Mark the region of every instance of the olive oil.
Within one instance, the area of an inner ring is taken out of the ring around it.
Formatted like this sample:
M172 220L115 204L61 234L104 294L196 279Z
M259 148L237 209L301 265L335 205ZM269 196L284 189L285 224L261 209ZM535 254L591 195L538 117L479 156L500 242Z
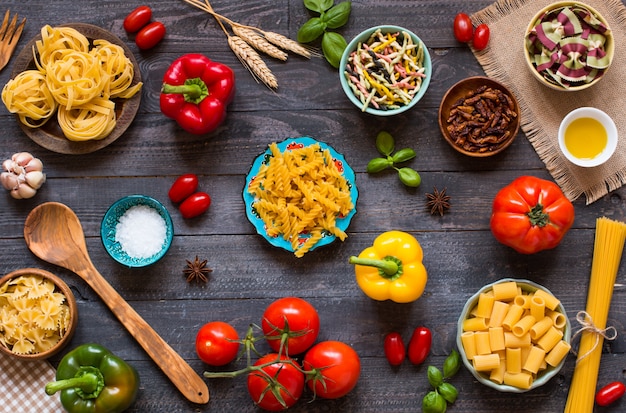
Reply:
M593 159L601 153L608 143L608 134L602 123L595 119L587 117L584 117L573 120L566 128L564 136L564 141L565 145L571 154L575 157L583 160L588 159Z

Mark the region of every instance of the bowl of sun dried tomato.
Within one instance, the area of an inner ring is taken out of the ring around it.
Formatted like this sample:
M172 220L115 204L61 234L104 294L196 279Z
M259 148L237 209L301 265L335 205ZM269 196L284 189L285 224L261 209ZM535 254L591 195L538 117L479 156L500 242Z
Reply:
M438 121L441 132L446 141L457 151L470 157L488 157L502 152L512 144L519 130L520 124L520 109L518 101L512 91L503 84L493 79L482 76L477 76L464 79L453 85L446 93L440 103Z
M27 360L47 359L58 352L69 343L77 326L78 318L77 306L74 295L66 283L57 276L47 271L36 268L24 268L13 271L0 279L0 333L0 353L4 353L18 359Z

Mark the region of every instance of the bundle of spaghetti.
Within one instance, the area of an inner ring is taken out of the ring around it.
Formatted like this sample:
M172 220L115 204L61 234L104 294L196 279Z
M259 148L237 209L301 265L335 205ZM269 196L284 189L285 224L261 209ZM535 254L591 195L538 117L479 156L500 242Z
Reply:
M103 39L95 39L92 45L83 34L71 27L51 27L47 25L41 29L41 39L35 42L34 52L36 69L23 72L7 83L3 89L2 98L8 110L18 115L22 123L30 127L38 127L42 125L56 113L59 124L66 138L75 141L93 140L101 139L109 135L116 125L115 103L111 99L128 99L140 91L142 86L141 81L133 86L134 68L130 59L126 56L122 47Z
M347 181L338 170L328 149L323 149L317 144L299 148L288 148L282 153L275 142L269 145L271 154L250 183L246 190L256 198L252 206L263 221L268 235L274 237L281 236L291 244L295 257L301 257L308 251L328 232L343 241L347 236L336 224L337 218L349 214L353 206Z
M569 391L564 413L587 413L593 411L594 399L604 339L604 331L606 327L611 299L617 274L620 264L624 245L626 238L626 223L612 220L605 217L596 219L596 229L594 247L586 310L587 315L586 321L590 326L582 331L578 352L577 361Z

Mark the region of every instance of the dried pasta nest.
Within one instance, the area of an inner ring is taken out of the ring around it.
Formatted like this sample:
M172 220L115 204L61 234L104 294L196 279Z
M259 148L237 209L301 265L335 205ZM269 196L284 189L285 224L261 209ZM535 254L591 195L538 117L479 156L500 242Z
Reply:
M60 278L44 270L33 268L27 268L14 271L0 279L0 351L15 357L23 359L45 359L55 354L63 348L71 338L76 327L78 317L75 299L70 289Z

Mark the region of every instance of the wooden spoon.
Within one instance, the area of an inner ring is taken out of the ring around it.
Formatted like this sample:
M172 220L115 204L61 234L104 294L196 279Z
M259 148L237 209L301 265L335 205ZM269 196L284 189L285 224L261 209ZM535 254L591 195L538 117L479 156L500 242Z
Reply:
M66 205L54 202L48 202L35 207L26 218L24 232L26 243L31 251L40 259L72 271L78 275L90 285L148 354L188 400L200 404L208 403L209 393L206 383L156 332L118 293L95 268L89 256L81 223L75 213Z

